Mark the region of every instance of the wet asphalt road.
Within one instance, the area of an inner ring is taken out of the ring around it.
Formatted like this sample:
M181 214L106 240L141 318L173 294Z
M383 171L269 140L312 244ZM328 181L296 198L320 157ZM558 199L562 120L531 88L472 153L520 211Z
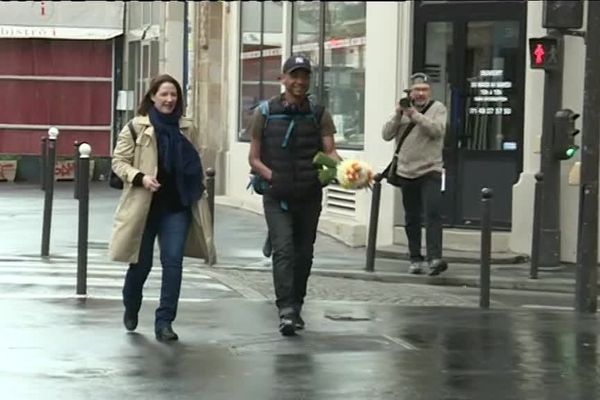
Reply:
M278 333L269 274L198 268L187 264L178 319L174 326L182 341L166 346L155 341L151 323L158 293L160 268L155 269L148 284L138 332L127 334L121 324L122 308L119 295L123 271L122 266L107 263L105 249L116 192L99 189L92 198L90 229L90 299L73 298L76 225L72 217L77 205L64 188L57 193L50 261L38 259L41 218L41 192L27 188L1 193L0 282L0 389L0 399L207 399L211 400L374 399L595 399L599 397L598 317L546 309L572 306L572 296L514 291L492 291L492 311L482 311L477 308L478 292L474 289L356 281L312 276L304 316L309 328L296 338L282 338ZM233 262L258 259L263 232L247 228L243 211L221 209L216 212L231 213L234 218L222 218L216 232L222 247L245 243L251 245L221 261ZM340 247L329 238L320 238L316 256L320 263L347 263L363 250L349 249L333 257L332 249Z
M595 317L581 317L568 312L514 311L481 311L477 309L382 306L315 302L309 302L304 313L308 329L296 338L282 338L275 330L276 320L271 303L259 301L231 299L198 303L182 303L175 327L181 337L180 343L168 345L157 343L152 334L152 303L145 306L137 333L126 333L120 324L121 308L117 301L72 299L49 301L0 301L0 311L4 317L0 350L0 386L5 399L104 399L127 398L160 399L265 399L281 400L304 399L418 399L598 399L598 322Z

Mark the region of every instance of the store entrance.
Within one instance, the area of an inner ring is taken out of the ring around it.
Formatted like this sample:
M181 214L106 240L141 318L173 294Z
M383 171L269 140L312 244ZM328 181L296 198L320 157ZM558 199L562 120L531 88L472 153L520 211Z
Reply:
M491 187L494 191L493 224L496 229L510 229L512 202L512 187L516 182L522 167L524 84L525 65L526 1L475 2L471 1L416 1L415 6L413 64L413 72L424 71L431 76L434 99L445 102L449 116L444 152L446 176L445 183L444 219L447 226L478 227L480 218L480 192L482 187Z

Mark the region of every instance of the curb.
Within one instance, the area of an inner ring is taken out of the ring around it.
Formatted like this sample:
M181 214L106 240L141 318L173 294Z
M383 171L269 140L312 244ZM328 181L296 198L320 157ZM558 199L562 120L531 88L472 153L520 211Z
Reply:
M311 275L316 276L331 277L390 283L403 283L462 287L479 288L479 278L471 276L444 276L430 277L426 275L415 275L398 273L380 272L352 271L347 271L320 269L312 269ZM509 278L498 277L494 278L492 274L490 285L491 289L536 291L541 292L568 293L570 294L575 293L575 281L566 279L538 280L526 279L522 280ZM228 269L242 271L261 272L271 272L270 267L223 265L214 265L211 267L205 267L226 270Z
M524 264L529 262L529 257L525 255L514 255L508 254L504 255L491 253L491 264ZM445 248L446 254L442 257L447 261L452 263L469 264L479 264L481 259L466 255L462 256L448 254ZM376 250L376 257L378 258L397 259L404 260L408 259L408 251L405 253L399 251L389 250Z

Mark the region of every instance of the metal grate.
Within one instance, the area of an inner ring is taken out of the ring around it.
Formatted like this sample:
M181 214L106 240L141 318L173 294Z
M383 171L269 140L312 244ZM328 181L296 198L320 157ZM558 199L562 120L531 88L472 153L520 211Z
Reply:
M330 213L352 217L356 217L356 191L345 189L338 185L334 184L330 184L327 188L325 194L326 195L325 202L325 212Z

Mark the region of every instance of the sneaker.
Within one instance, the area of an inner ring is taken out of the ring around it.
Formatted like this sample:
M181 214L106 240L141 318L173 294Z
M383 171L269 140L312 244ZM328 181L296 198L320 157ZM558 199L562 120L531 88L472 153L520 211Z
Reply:
M449 268L447 262L442 259L435 259L433 260L432 260L429 267L430 269L429 276L436 276L445 271Z
M408 273L417 275L422 273L422 266L423 262L419 261L411 261L411 262L409 266Z
M284 336L291 336L295 335L296 326L295 325L295 320L296 319L291 316L282 316L281 318L280 316L279 332Z
M303 330L305 327L305 322L302 318L300 314L301 313L297 313L294 319L294 323L296 331L297 330Z

